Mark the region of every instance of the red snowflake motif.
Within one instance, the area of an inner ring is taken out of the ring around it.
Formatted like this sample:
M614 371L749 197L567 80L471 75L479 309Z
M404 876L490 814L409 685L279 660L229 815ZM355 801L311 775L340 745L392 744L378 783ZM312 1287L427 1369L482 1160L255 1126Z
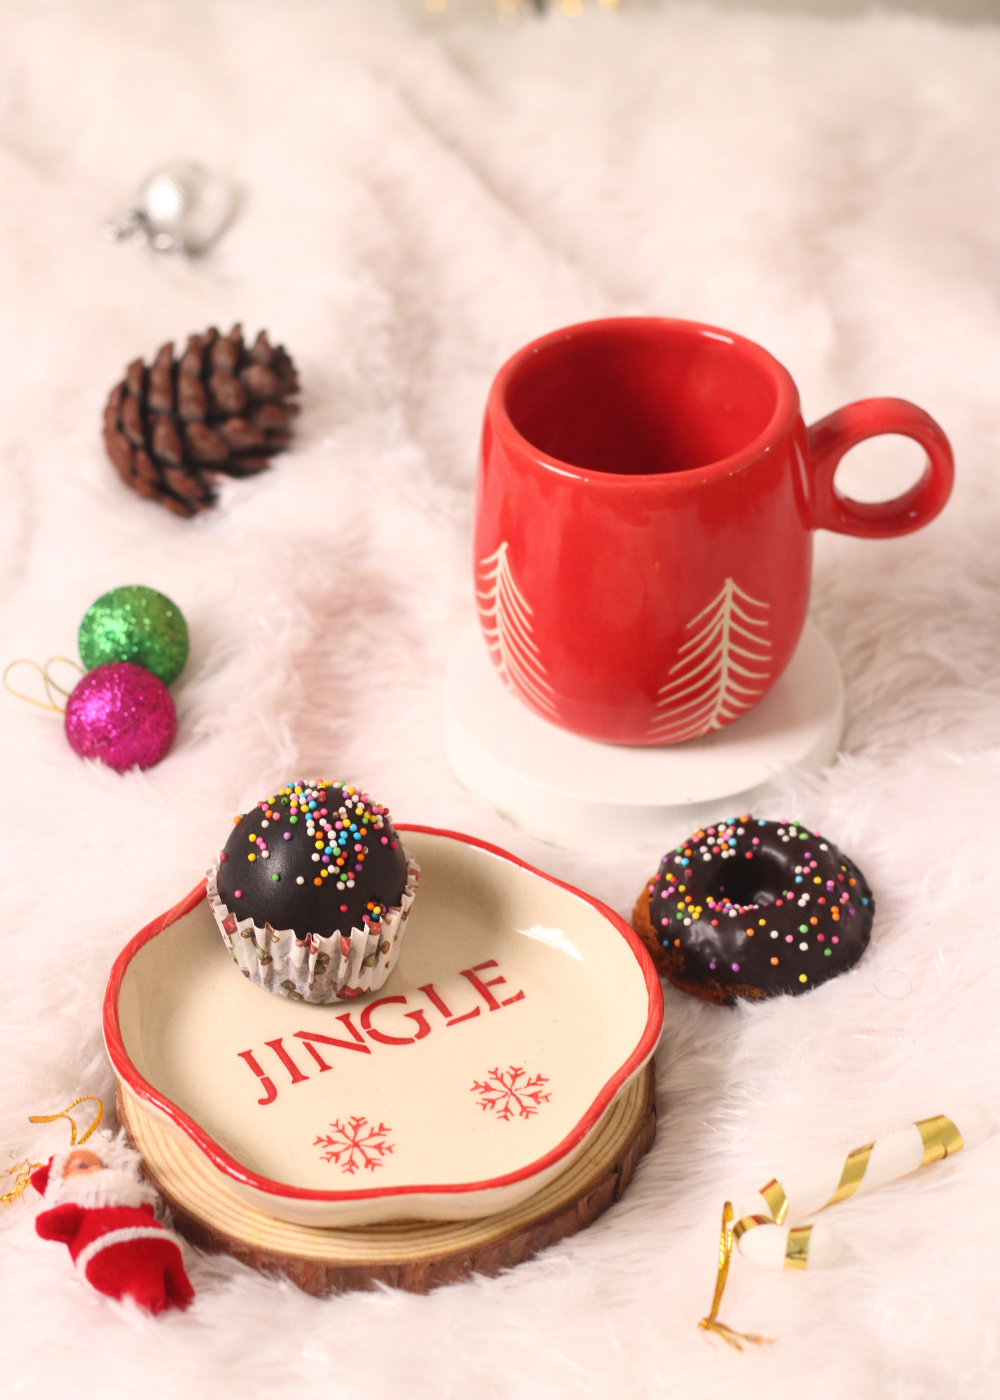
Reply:
M505 1074L497 1068L489 1070L486 1083L474 1082L471 1091L480 1095L479 1106L484 1110L495 1109L500 1120L511 1120L516 1108L520 1117L527 1118L537 1113L539 1105L550 1100L550 1095L540 1087L548 1082L547 1078L539 1074L527 1079L524 1067L510 1066Z
M322 1154L325 1161L339 1165L342 1171L352 1175L361 1167L373 1171L382 1165L384 1156L392 1153L393 1145L384 1139L391 1129L380 1122L377 1128L369 1125L365 1117L352 1117L344 1125L337 1119L330 1124L334 1135L318 1135L313 1145L328 1149Z

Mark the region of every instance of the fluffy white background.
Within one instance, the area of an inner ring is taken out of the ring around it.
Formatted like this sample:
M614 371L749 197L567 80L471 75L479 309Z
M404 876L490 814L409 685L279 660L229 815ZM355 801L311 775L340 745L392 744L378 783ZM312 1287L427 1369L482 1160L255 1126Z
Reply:
M362 781L402 819L453 826L498 842L626 911L660 851L601 861L539 845L459 788L447 769L442 742L442 675L451 642L472 614L468 532L478 420L492 372L518 344L561 323L621 311L690 316L733 327L769 346L798 379L808 420L866 393L909 396L941 419L957 449L957 490L942 519L917 537L884 543L819 539L813 608L845 667L849 714L844 756L821 779L794 781L767 814L801 816L859 859L879 896L874 943L858 970L810 995L726 1012L668 993L659 1062L660 1136L623 1202L589 1230L509 1274L416 1297L390 1291L319 1302L224 1260L195 1262L193 1310L155 1322L86 1294L62 1250L36 1239L27 1205L0 1218L0 1375L6 1396L560 1396L975 1397L996 1395L1000 1357L996 1202L1000 1141L838 1211L850 1257L828 1274L767 1275L737 1261L723 1316L779 1342L740 1356L695 1329L712 1293L718 1212L726 1194L972 1096L999 1112L1000 551L1000 31L890 15L835 21L667 5L518 24L424 20L416 3L15 3L0 3L0 659L73 652L82 611L106 587L139 581L167 591L187 613L194 649L176 691L181 729L168 761L126 778L74 758L56 720L2 697L3 951L0 1147L38 1158L64 1143L62 1130L31 1130L26 1116L113 1087L99 1032L102 986L124 940L196 882L234 812L289 775L317 770ZM259 480L227 485L217 511L189 524L127 493L104 458L98 432L102 400L128 360L190 330L236 321L269 328L297 357L305 391L296 447ZM194 154L226 170L244 190L239 221L206 261L160 260L100 240L101 219L159 159ZM858 453L843 478L871 496L899 487L916 465L905 450ZM876 985L884 972L905 974L910 994L890 999Z

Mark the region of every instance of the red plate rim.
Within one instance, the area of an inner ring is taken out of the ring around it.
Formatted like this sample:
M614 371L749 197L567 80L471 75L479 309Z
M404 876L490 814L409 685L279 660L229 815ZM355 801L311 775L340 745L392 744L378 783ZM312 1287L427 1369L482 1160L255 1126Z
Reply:
M141 1077L123 1043L118 1012L119 997L128 966L141 948L194 908L206 897L204 880L170 910L152 921L130 940L113 963L103 1002L103 1027L106 1046L116 1074L134 1096L149 1103L181 1129L222 1173L261 1192L290 1199L340 1203L399 1196L462 1194L500 1189L539 1174L570 1152L597 1123L622 1086L656 1049L663 1021L663 997L660 982L644 944L624 920L600 900L536 868L503 849L463 833L415 824L397 824L396 829L441 837L474 846L540 878L588 903L624 937L642 970L647 993L647 1019L642 1035L629 1057L605 1083L579 1121L555 1147L522 1169L499 1177L476 1182L325 1191L290 1186L255 1173L228 1154L198 1123Z

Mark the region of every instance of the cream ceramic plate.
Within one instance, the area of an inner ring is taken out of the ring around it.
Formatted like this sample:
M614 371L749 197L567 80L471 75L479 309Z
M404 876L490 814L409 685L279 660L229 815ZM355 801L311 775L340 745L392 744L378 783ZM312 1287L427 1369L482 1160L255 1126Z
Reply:
M123 1089L168 1129L194 1144L236 1192L273 1216L314 1225L352 1225L392 1219L464 1219L505 1210L538 1190L565 1168L613 1100L653 1053L662 1023L662 990L644 947L626 923L601 903L468 836L415 827L399 829L421 867L420 885L397 966L380 992L324 1007L274 996L243 979L227 953L200 887L132 940L114 964L104 1003L105 1041Z

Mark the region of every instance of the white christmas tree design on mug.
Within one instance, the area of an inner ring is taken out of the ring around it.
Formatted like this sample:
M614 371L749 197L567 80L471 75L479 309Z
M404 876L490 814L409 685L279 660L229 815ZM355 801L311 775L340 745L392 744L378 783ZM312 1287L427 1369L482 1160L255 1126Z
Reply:
M663 711L653 722L648 737L657 743L675 743L712 733L751 709L767 691L771 674L771 644L766 635L768 604L756 599L727 577L717 596L686 625L686 631L696 631L679 649L679 659L669 672L670 679L658 692L657 708Z
M534 640L531 619L533 611L514 579L508 558L508 544L503 540L495 552L480 562L477 572L477 600L482 626L489 650L503 680L515 694L519 694L552 719L559 720L553 690L549 683Z
M682 645L667 682L658 692L657 711L647 737L653 743L675 743L712 733L751 709L766 693L771 677L771 644L767 634L769 604L756 599L728 576L716 596L685 627L692 635ZM507 686L555 721L560 720L553 691L533 637L532 608L514 579L508 555L508 543L504 540L491 555L480 561L477 572L477 602L486 642L502 679Z

